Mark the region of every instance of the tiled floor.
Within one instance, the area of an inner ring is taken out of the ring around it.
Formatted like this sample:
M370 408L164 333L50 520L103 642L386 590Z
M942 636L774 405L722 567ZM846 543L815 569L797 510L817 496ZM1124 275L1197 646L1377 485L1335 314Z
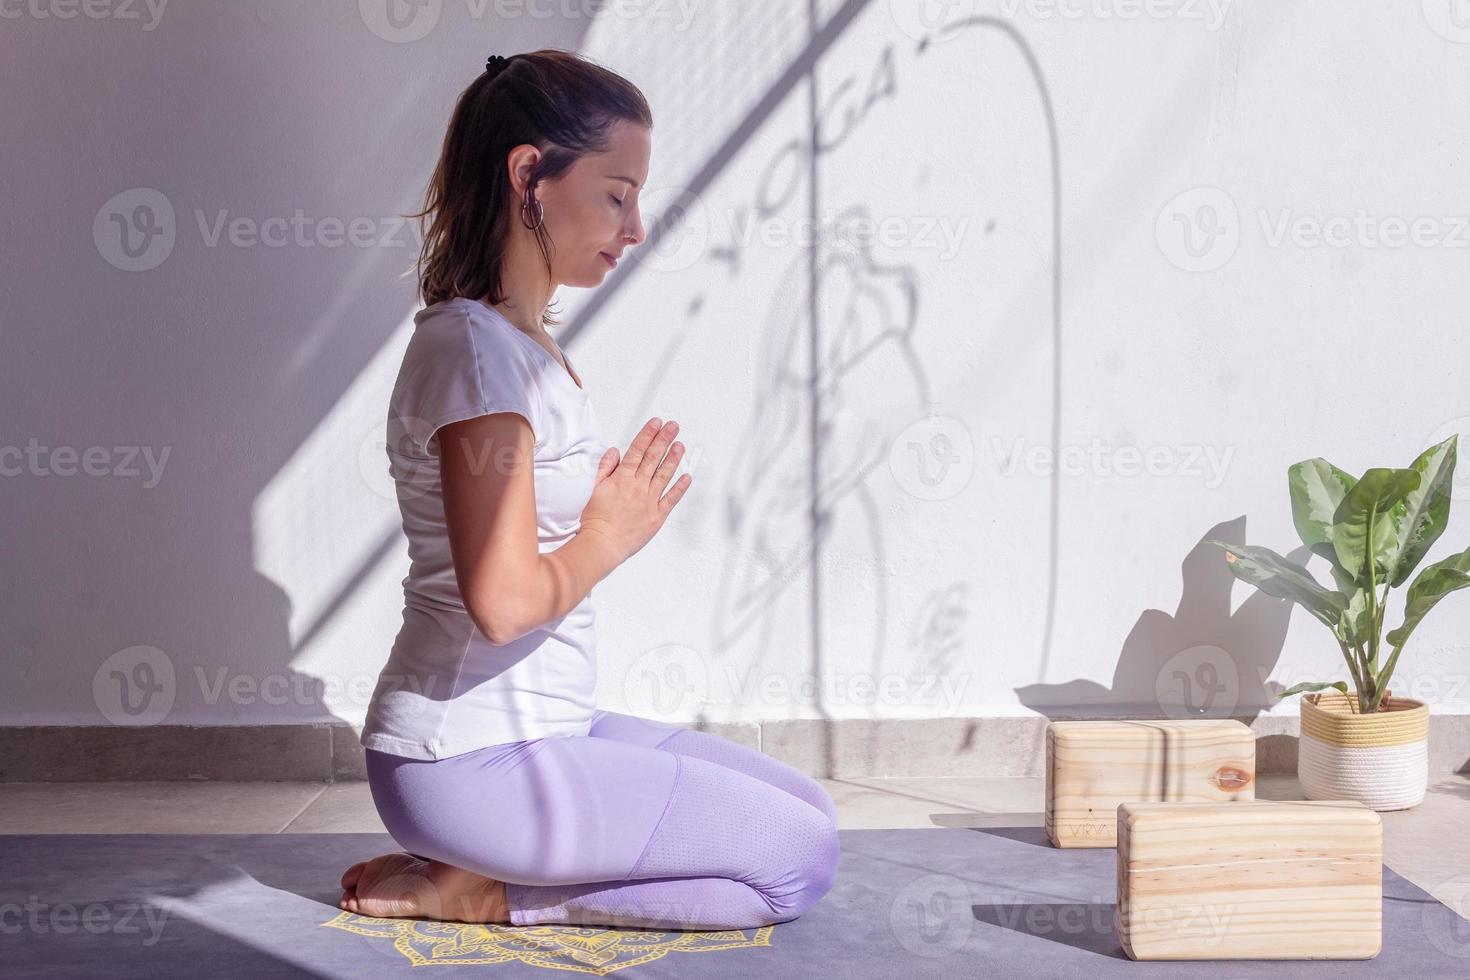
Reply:
M197 782L0 783L0 833L383 833L365 782L328 783L257 782L253 783ZM1045 782L1039 778L967 778L822 780L838 805L842 829L918 827L1042 826ZM1470 826L1470 775L1460 774L1434 780L1424 801L1412 810L1383 812L1385 863L1470 920L1470 848L1465 845L1465 828ZM1260 776L1257 795L1272 799L1301 799L1295 776Z

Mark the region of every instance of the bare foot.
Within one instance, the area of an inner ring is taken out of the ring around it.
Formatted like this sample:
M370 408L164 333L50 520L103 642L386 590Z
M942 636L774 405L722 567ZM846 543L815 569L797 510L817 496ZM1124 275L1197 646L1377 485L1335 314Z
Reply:
M404 852L395 852L354 864L342 875L341 884L344 890L338 906L348 911L379 918L422 917L443 921L508 924L510 920L502 882L439 861L424 861Z

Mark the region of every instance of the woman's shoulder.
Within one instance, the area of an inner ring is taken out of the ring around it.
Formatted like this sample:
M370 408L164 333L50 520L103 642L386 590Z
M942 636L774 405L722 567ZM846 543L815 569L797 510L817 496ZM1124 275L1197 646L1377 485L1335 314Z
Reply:
M411 344L439 357L457 352L475 355L493 362L511 361L524 364L535 364L522 343L508 331L515 329L499 322L495 313L483 304L463 297L453 297L429 305L418 311L414 318L415 328Z
M415 327L455 328L467 325L479 326L493 320L494 312L482 303L462 297L453 297L429 304L419 310L414 317Z

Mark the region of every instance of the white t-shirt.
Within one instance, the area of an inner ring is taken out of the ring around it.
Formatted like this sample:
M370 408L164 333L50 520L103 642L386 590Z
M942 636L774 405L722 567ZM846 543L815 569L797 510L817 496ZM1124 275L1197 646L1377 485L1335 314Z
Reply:
M437 430L446 423L508 410L525 416L534 434L534 476L539 552L553 551L573 537L594 485L598 462L606 448L589 396L552 355L487 304L456 297L419 310L389 404L387 451L412 564L404 586L403 622L368 708L360 745L415 759L439 759L487 746L559 734L589 734L596 679L594 613L590 593L567 614L502 647L490 643L471 621L457 586L444 515ZM495 446L485 464L495 465Z

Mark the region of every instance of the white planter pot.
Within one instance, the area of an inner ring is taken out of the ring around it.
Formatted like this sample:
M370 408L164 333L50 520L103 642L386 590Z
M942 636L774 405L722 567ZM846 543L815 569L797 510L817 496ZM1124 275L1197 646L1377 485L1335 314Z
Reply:
M1394 810L1414 807L1422 801L1427 787L1428 765L1428 707L1415 699L1384 697L1389 710L1367 715L1358 712L1356 699L1334 691L1308 695L1302 698L1298 774L1306 798L1313 800L1356 800L1375 810Z

